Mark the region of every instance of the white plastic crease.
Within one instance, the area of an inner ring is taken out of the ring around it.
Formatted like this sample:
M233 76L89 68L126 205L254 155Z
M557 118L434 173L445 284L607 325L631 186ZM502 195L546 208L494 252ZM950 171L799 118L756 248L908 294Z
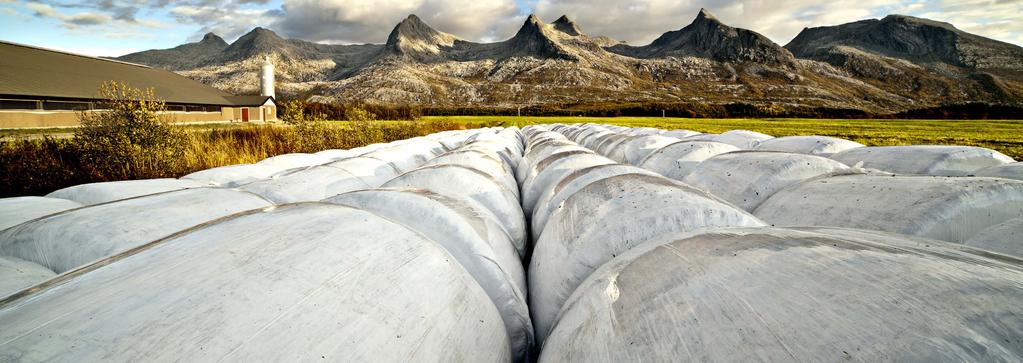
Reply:
M212 186L212 183L195 180L163 178L159 179L130 180L83 184L65 188L49 193L46 197L70 200L86 205L92 205L141 196L177 190Z

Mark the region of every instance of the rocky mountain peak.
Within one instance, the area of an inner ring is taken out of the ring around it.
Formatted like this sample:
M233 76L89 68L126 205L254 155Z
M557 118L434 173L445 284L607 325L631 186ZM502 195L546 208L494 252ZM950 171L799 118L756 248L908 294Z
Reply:
M538 58L559 58L573 60L579 59L558 42L554 27L545 23L534 14L530 14L522 26L513 38L505 42L507 53L513 56L530 56Z
M205 34L201 41L198 43L203 44L222 45L225 47L229 44L221 37L214 33L210 32Z
M440 53L442 48L451 47L458 38L452 35L435 30L415 15L413 13L397 24L390 34L386 44L387 48L398 53L410 55L435 54Z
M750 30L731 27L721 22L705 9L701 9L692 23L679 30L667 32L646 46L638 47L620 45L609 48L613 52L641 58L652 58L670 56L693 56L728 62L756 62L775 65L792 65L796 60L789 51L762 35Z
M578 36L583 34L579 27L571 20L565 15L563 15L554 22L552 24L556 30L557 30L572 36Z

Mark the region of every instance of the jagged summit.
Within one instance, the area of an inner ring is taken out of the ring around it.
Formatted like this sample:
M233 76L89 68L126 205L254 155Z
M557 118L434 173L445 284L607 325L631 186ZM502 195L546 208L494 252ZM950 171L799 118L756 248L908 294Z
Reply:
M557 41L558 36L553 26L546 24L534 14L530 14L522 26L515 35L514 37L504 43L504 56L530 56L538 58L558 58L572 60L576 60L579 58Z
M871 19L839 25L805 29L785 47L799 57L823 60L833 63L844 63L848 52L843 48L853 48L860 51L887 57L902 59L917 63L943 63L962 67L1023 69L1023 48L965 32L948 23L902 15L890 15L882 19Z
M400 54L413 56L434 55L441 53L442 49L452 47L459 39L453 35L441 32L434 29L424 22L417 16L412 14L397 24L390 34L386 43L388 49Z
M552 23L555 29L569 35L574 36L579 36L584 34L576 24L565 15L563 15Z
M208 32L202 38L199 43L204 44L222 44L225 48L228 44L223 38L216 34L212 32Z
M794 57L789 51L762 35L753 31L729 26L720 21L705 9L701 9L692 23L682 29L665 33L647 46L637 47L617 45L608 49L626 55L643 58L654 58L674 55L681 56L694 56L729 62L755 62L778 65L791 65L794 61Z

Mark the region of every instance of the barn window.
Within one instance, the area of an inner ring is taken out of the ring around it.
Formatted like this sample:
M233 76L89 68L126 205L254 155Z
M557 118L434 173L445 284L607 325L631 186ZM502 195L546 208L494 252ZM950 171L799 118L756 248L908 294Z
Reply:
M38 102L33 100L0 100L0 109L7 110L34 110L38 109Z
M43 104L43 110L73 110L77 111L82 110L88 110L92 108L89 102L61 101L44 101Z

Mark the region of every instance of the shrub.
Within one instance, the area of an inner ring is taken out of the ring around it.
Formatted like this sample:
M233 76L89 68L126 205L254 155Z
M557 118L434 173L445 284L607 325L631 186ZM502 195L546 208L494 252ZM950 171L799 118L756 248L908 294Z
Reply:
M79 113L80 126L74 132L74 142L80 150L81 160L87 171L99 179L110 180L167 177L172 176L185 152L186 140L184 133L160 118L160 113L166 110L164 102L156 98L152 89L142 90L130 87L123 83L109 82L101 86L99 92L103 101L99 111Z

